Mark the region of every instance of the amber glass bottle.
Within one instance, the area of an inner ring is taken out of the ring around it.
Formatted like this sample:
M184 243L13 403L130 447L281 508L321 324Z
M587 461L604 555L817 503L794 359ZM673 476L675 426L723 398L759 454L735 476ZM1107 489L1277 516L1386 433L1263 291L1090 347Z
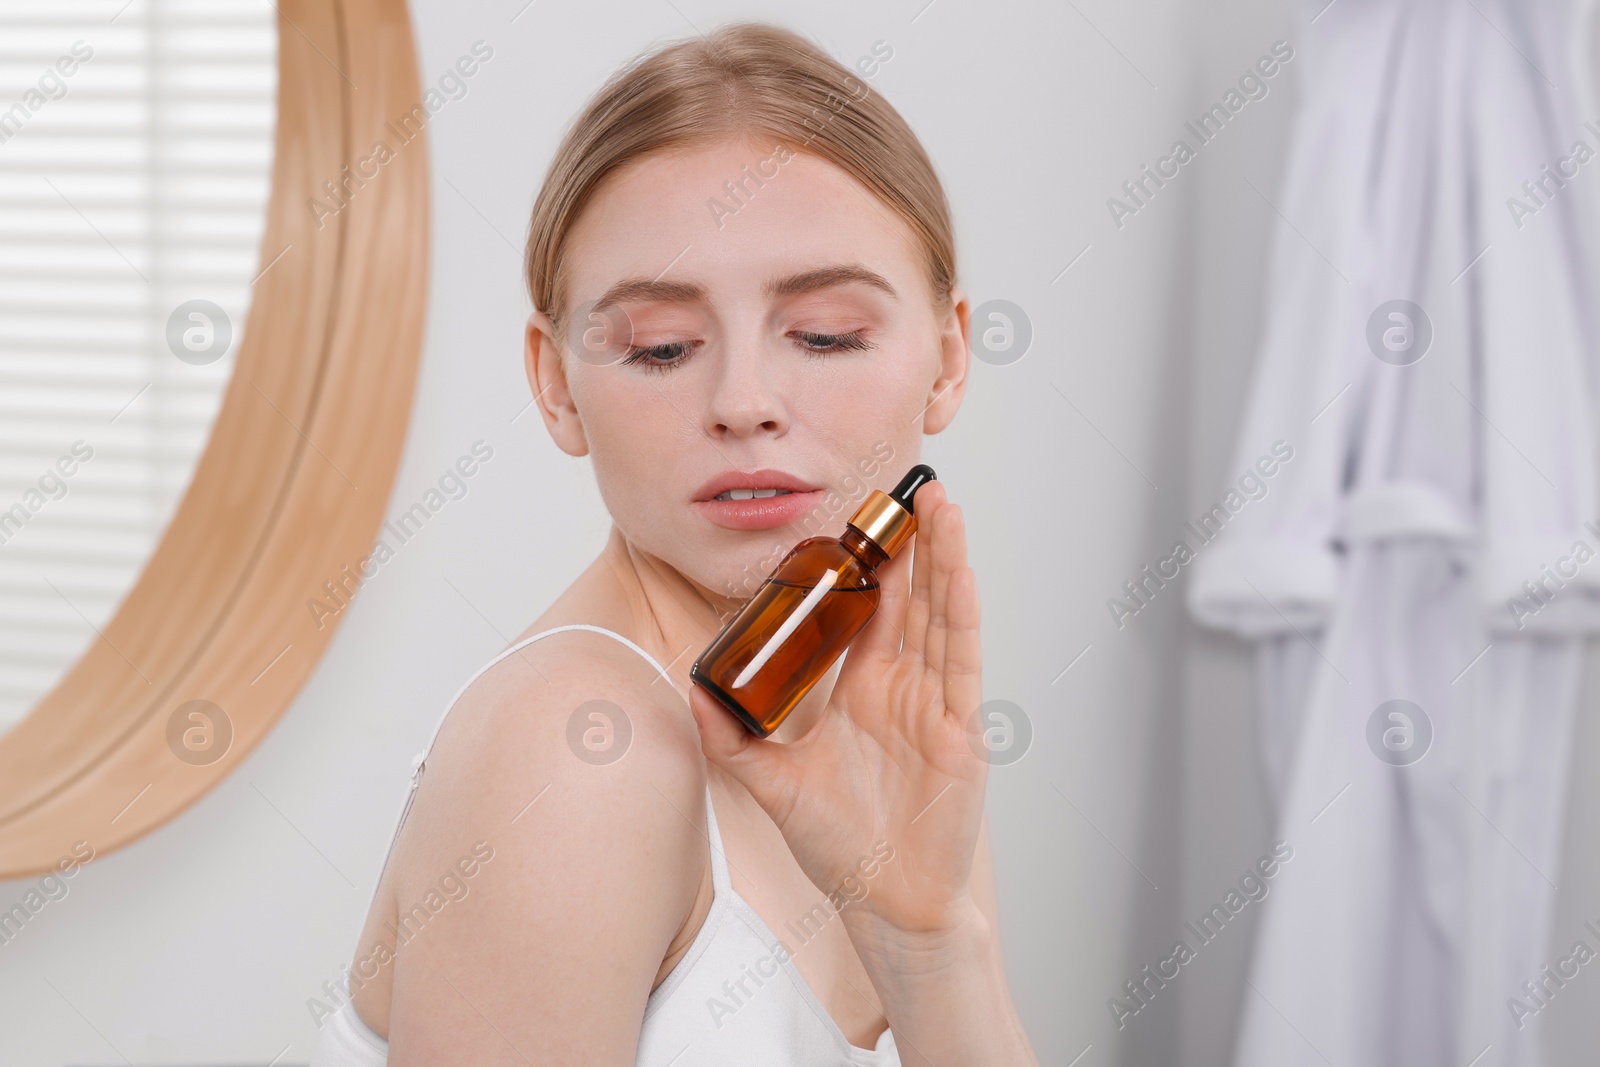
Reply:
M782 560L752 598L729 621L691 667L691 676L757 736L767 738L832 665L875 612L881 595L877 570L910 540L916 529L912 500L917 489L937 477L931 467L920 464L912 468L890 494L875 489L852 516L840 538L814 537L800 542Z

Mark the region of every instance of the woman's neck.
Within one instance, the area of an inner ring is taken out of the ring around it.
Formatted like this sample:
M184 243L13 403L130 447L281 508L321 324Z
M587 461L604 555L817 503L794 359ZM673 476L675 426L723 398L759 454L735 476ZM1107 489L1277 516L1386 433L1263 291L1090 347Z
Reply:
M720 631L726 619L743 605L744 600L717 595L691 580L664 561L637 548L613 524L605 548L586 571L546 614L545 619L598 622L631 638L665 666L671 682L685 695L691 686L689 670L697 657ZM836 675L836 664L787 718L775 737L787 741L804 734L826 703Z

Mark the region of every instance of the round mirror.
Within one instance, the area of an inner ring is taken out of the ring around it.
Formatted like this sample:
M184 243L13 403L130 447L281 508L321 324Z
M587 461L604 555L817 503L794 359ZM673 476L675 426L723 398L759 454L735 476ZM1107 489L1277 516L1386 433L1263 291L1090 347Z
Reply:
M409 418L422 334L428 251L427 117L405 0L277 0L264 6L215 0L120 0L63 5L32 1L0 6L0 443L0 879L35 876L84 845L103 855L148 833L203 796L241 762L295 699L344 617L317 619L306 607L331 577L372 551L388 500ZM406 151L390 151L380 174L355 175L399 115L407 121Z
M90 21L77 6L25 4L0 8L0 62L10 74L0 113L0 627L0 733L24 717L103 633L173 517L210 434L247 320L253 281L273 252L261 248L270 184L277 97L277 17L269 5L141 3Z

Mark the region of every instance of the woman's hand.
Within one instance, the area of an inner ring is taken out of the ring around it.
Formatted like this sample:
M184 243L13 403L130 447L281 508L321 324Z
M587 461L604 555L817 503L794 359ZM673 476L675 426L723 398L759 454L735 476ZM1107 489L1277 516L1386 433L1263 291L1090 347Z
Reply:
M978 597L974 572L967 564L963 517L936 480L917 490L914 573L906 587L911 554L903 552L881 570L882 594L878 610L848 651L825 711L805 736L787 744L755 738L698 686L690 696L707 757L743 784L779 827L800 866L824 894L864 881L861 874L890 847L894 857L867 883L867 895L846 910L859 920L863 911L892 930L917 935L949 932L971 921L975 911L968 889L981 820L987 764L975 722L982 697Z

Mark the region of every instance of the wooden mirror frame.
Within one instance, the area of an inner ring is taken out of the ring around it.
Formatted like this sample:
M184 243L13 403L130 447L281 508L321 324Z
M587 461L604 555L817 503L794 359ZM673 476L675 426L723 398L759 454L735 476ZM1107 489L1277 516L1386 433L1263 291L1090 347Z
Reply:
M239 765L297 697L345 613L317 620L307 606L331 580L347 599L378 535L402 451L419 364L429 264L429 161L411 23L405 0L275 0L279 15L277 115L271 189L257 278L231 380L195 475L163 537L115 615L61 682L0 740L0 880L30 877L51 870L82 841L102 856L149 833L192 805ZM184 704L209 700L223 715L190 719ZM393 152L380 166L369 159L380 140ZM332 199L328 181L349 191Z

